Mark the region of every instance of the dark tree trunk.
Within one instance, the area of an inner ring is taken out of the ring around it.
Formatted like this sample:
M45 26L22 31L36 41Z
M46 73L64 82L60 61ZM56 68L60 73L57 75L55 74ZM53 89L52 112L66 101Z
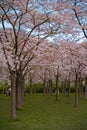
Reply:
M21 103L23 107L24 100L25 88L25 81L24 76L21 76L21 80L20 84L21 88L21 91L22 103Z
M20 84L20 80L17 76L17 80L16 84L17 82L16 87L16 93L17 91L16 96L16 107L17 109L21 109L22 105L22 101L21 92L22 91L21 88Z
M46 84L46 93L49 93L49 81L47 81Z
M85 86L87 86L87 78L85 78Z
M83 79L79 78L79 97L82 98L83 98L83 91L82 84L82 80Z
M52 79L50 79L49 82L49 93L52 97Z
M64 82L63 80L62 92L63 93L65 94L66 90L66 85L67 87L66 83L67 85L67 80L65 80Z
M69 104L70 102L70 80L67 81L68 92L66 102L66 104Z
M45 96L46 92L46 80L44 78L43 83L43 93Z
M30 77L30 102L32 102L32 77Z
M59 91L58 78L58 74L56 77L56 101L59 101Z
M64 82L65 81L61 81L61 85L62 91L60 92L65 93Z
M21 75L17 75L16 82L16 107L17 109L21 109L23 104L24 99L23 101L24 97L24 79L22 75L20 74Z
M75 87L76 88L75 93L75 107L78 107L78 75L76 74Z
M11 74L11 119L16 119L16 78L15 71L12 71Z
M87 78L85 78L85 99L87 99Z

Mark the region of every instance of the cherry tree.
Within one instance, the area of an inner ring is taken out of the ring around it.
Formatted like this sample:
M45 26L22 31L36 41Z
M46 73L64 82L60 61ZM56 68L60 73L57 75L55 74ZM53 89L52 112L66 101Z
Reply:
M76 88L75 97L75 107L79 106L78 105L78 97L79 83L78 85L79 81L78 83L79 77L81 73L85 68L86 66L84 60L81 58L83 57L85 53L84 53L82 48L80 48L80 46L75 44L71 44L67 46L67 48L69 52L69 54L67 58L67 61L66 60L67 64L66 63L67 66L65 67L69 67L67 69L69 70L70 67L70 73L73 74L73 75L75 79L74 78L75 82L75 90ZM68 60L70 62L67 62Z
M45 94L47 89L49 89L50 93L52 93L52 78L53 78L52 74L51 63L51 59L50 54L51 56L52 48L51 50L49 46L51 46L51 44L46 41L45 40L44 44L40 44L38 51L38 55L37 53L38 57L37 62L37 66L39 66L40 73L38 73L43 82L43 93Z
M86 15L85 11L86 7L85 2L86 4L86 0L82 1L76 0L70 1L72 0L64 0L66 1L61 0L57 1L55 0L55 2L53 1L50 2L49 0L47 2L43 1L29 0L5 0L1 0L0 3L0 46L4 56L6 65L7 65L11 79L11 87L12 91L11 104L11 116L12 118L16 118L16 112L15 105L17 109L21 109L23 101L21 100L23 96L24 83L25 79L24 80L25 75L27 72L27 67L31 61L32 61L36 54L35 55L36 50L38 52L37 46L42 42L45 40L43 39L51 40L52 35L55 35L54 39L58 38L58 37L69 40L69 41L73 40L75 41L79 38L78 35L82 36L81 35L81 29L86 39L86 25L87 23L85 19L86 19ZM51 50L50 52L45 55L43 55L44 57L43 61L44 59L45 66L49 65L53 63L53 57L49 54L51 53L53 54ZM74 55L74 61L78 61L75 64L79 61L77 60ZM48 75L52 72L48 71L46 72L51 72ZM85 7L83 10L83 6ZM48 39L49 35L50 39ZM82 15L85 14L85 16ZM48 51L47 49L46 52Z
M0 22L1 26L0 31L1 36L0 37L0 41L5 58L9 71L10 75L11 73L11 77L12 97L12 110L11 108L12 113L15 113L10 117L14 118L16 117L15 110L15 105L19 110L21 107L22 103L20 100L21 95L17 93L20 91L20 87L21 87L20 83L21 79L23 81L24 76L23 76L26 70L28 63L33 59L34 55L32 52L32 50L34 50L36 46L38 46L42 40L53 33L55 33L55 24L53 24L53 29L51 22L49 25L49 21L51 21L52 23L51 17L51 13L48 18L49 10L47 12L38 10L39 5L38 4L34 4L35 1L28 0L22 1L12 0L6 1L2 0L4 1L1 1L0 8L1 13L0 16ZM18 104L15 104L15 100L16 98L16 103ZM35 36L36 38L38 40L35 40ZM15 96L15 91L17 92ZM51 24L51 28L50 26Z

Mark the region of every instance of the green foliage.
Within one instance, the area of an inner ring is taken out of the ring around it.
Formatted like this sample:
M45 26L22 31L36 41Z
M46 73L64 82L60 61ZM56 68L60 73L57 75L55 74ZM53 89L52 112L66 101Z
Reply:
M43 88L42 83L35 83L37 84L33 84L32 88L32 92L35 93L43 93ZM55 93L56 89L56 85L57 84L53 83L52 88L52 92ZM29 93L30 92L30 88L29 84L26 84L26 92ZM75 92L75 87L73 86L71 86L70 91L71 93ZM62 88L60 83L59 88L59 92L61 93L62 92Z
M33 88L33 92L39 93L43 93L43 88L42 83L38 83L34 84Z
M35 83L37 84L33 84L32 88L32 92L35 93L43 93L43 87L42 83ZM30 88L29 84L26 84L26 92L29 93L30 92ZM56 83L53 83L52 88L53 93L54 93L56 89L55 84Z
M35 93L42 93L43 91L42 83L35 83L37 84L33 84L32 88L32 92ZM29 84L26 84L26 92L29 93L30 92L30 88Z
M0 94L5 93L6 89L7 85L6 87L6 84L0 83Z
M32 102L33 103L29 104L29 97L28 93L27 96L25 98L25 102L22 110L18 111L17 112L17 118L15 121L11 121L9 116L10 114L10 97L1 94L0 97L0 130L87 130L87 101L82 99L79 100L79 106L78 108L74 108L74 94L71 94L71 102L70 104L66 104L66 96L60 94L60 100L59 102L55 102L55 95L51 96L48 95L44 96L42 95L44 94L33 94L32 97Z
M71 94L72 93L75 92L75 87L73 85L70 89Z
M32 91L34 93L43 93L43 88L42 83L35 83L37 84L33 84ZM6 84L4 84L0 83L0 94L5 93L6 89L8 89L10 87ZM29 93L30 92L30 88L29 84L26 84L26 92ZM53 83L52 88L53 93L55 93L56 89L56 87L55 83ZM70 90L70 92L75 92L75 87L73 85ZM62 88L63 87L59 86L59 91L62 92Z

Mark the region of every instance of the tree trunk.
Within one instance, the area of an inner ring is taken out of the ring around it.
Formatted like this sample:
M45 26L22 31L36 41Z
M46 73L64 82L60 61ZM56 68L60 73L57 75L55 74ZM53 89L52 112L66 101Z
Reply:
M24 97L24 79L22 75L19 76L19 74L16 79L16 107L17 109L21 109L23 104L23 103L24 99L23 101Z
M32 102L32 77L30 77L30 102Z
M46 80L44 78L43 83L43 93L45 96L46 92Z
M64 82L65 81L61 81L61 87L62 91L60 92L65 93Z
M15 71L12 71L11 74L11 119L16 119L16 80Z
M49 93L52 97L52 79L50 79L49 82Z
M66 102L66 104L69 104L70 102L70 80L67 81L68 92Z
M79 82L79 97L82 98L83 98L83 92L82 83L82 79L80 77Z
M85 78L85 99L87 99L87 78Z
M76 74L75 87L76 88L75 93L75 107L78 107L78 75Z
M65 94L66 90L66 83L67 81L66 78L64 82L63 80L62 92L63 93Z
M49 91L49 81L47 81L46 84L46 92L48 95Z
M59 101L59 91L58 78L58 74L56 77L56 101Z
M24 76L21 76L21 80L20 84L21 88L21 94L22 100L21 105L23 106L24 101L25 89L25 83Z
M22 103L21 99L22 101L21 92L20 80L17 76L17 78L16 91L17 92L16 95L16 107L17 109L21 109L22 105L21 107L21 101Z
M85 86L87 86L87 78L85 78Z

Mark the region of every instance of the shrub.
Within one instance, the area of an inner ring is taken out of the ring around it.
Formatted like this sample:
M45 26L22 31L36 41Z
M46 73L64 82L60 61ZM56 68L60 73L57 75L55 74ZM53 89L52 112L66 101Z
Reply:
M71 94L72 93L75 92L75 87L72 86L70 89Z

